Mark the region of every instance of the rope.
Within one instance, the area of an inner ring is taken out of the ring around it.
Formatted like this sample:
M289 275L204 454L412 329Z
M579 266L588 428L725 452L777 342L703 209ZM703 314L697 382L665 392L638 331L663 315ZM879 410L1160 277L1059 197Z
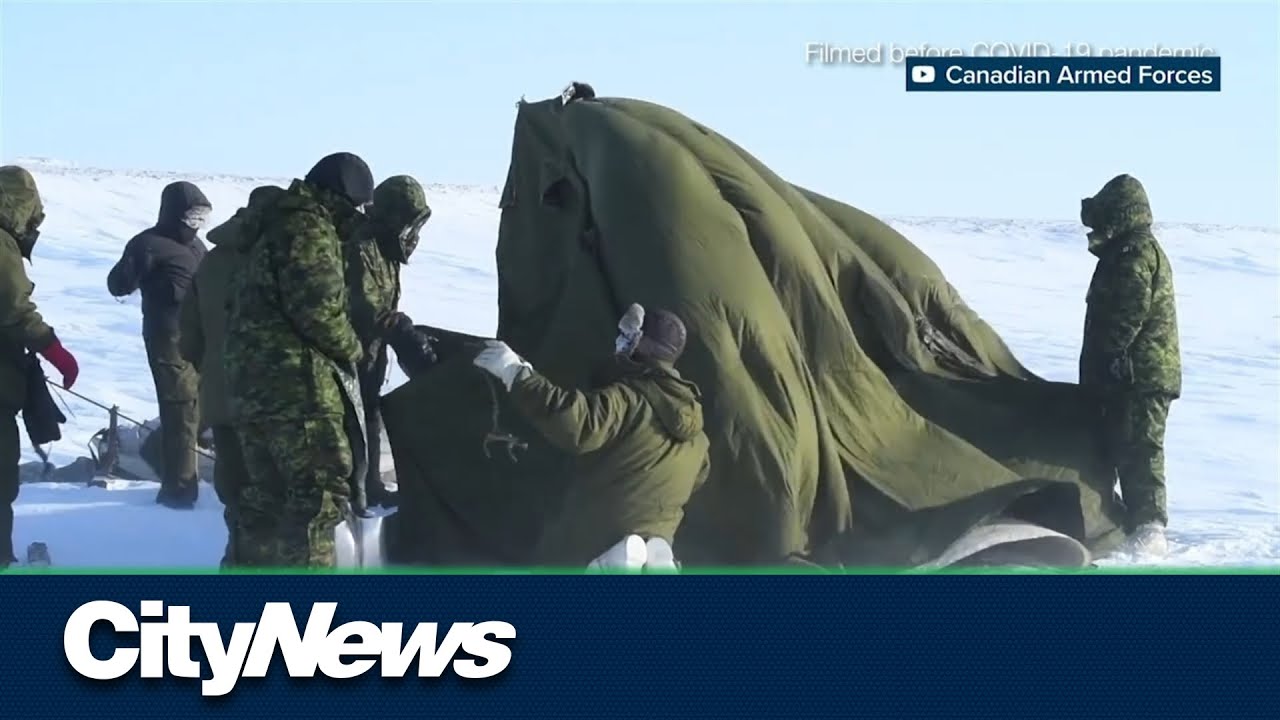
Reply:
M491 403L491 430L486 435L482 443L482 449L487 459L492 457L489 450L489 445L494 443L503 444L512 463L518 462L517 451L527 450L527 443L512 433L502 430L500 420L500 403L498 395L498 385L500 381L488 373L483 372L489 390Z
M110 407L104 404L75 391L69 389L57 383L50 379L46 378L46 382L53 387L69 394L81 400L97 407L109 413L114 413L119 418L129 422L139 428L151 429L145 422L139 421L119 411L118 408ZM197 446L196 450L197 454L201 455L208 459L213 460L213 456L209 454L201 448Z

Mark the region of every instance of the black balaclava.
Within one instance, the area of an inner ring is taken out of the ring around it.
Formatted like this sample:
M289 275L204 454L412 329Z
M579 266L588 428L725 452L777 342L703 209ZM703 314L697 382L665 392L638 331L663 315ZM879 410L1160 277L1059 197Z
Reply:
M359 156L346 152L339 152L324 157L306 174L305 182L344 198L359 208L373 201L374 181L369 166Z
M205 224L212 209L211 203L199 188L190 182L180 181L167 185L162 192L160 208L156 229L161 234L184 243L189 243L195 238L198 231Z

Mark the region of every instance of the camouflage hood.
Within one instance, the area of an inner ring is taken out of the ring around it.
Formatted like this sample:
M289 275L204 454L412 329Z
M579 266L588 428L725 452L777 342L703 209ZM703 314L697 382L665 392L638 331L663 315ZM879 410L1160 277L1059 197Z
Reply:
M1107 182L1094 197L1081 199L1081 223L1092 230L1088 234L1090 251L1096 254L1112 240L1136 230L1148 228L1154 221L1145 189L1137 179L1127 174L1121 174Z
M342 193L329 190L304 180L294 180L286 192L273 201L273 205L296 208L309 203L323 207L329 213L329 218L341 238L349 238L369 220L361 205L357 206Z
M389 258L404 265L418 245L420 230L431 215L431 209L427 202L424 189L418 181L406 174L387 178L375 188L372 207L369 212L373 233L383 253Z
M287 192L282 188L270 185L256 187L250 194L247 205L241 208L229 219L208 232L206 238L210 243L237 250L243 250L250 246L259 233L264 211L282 197Z
M23 257L29 259L38 235L38 229L44 218L44 211L34 178L28 171L21 167L9 165L0 167L0 229L11 235L17 243Z
M251 193L248 204L242 208L231 218L208 233L207 238L212 244L233 248L243 252L248 251L258 239L277 209L283 209L320 206L326 210L340 235L345 237L353 227L366 220L365 216L354 207L346 199L304 181L295 179L287 189L274 186L260 186Z

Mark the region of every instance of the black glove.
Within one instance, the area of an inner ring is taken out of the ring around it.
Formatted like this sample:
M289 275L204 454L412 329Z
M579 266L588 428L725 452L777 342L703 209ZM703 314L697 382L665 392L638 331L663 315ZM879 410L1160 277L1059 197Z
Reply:
M415 328L413 321L407 314L398 311L391 314L386 322L386 328L383 334L383 339L392 344L399 338L406 337L410 335Z
M415 326L410 318L403 313L396 313L392 318L384 338L396 353L398 363L407 376L411 378L433 366L438 360L432 344L434 339Z

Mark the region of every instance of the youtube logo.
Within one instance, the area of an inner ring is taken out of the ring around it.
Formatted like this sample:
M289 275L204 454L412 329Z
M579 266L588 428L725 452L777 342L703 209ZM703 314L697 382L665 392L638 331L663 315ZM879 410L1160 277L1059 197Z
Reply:
M911 68L911 78L914 83L931 83L935 81L936 77L936 73L935 68L931 65L917 65Z

